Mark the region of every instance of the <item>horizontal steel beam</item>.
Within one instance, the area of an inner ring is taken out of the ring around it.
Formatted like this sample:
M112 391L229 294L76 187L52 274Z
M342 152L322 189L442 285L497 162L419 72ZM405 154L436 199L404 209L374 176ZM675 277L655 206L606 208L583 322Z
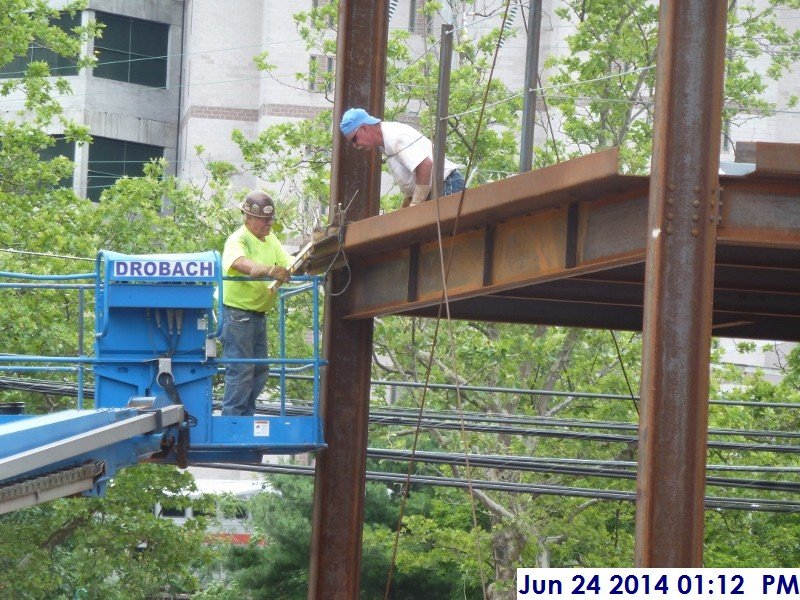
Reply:
M496 302L496 297L526 288L525 295L553 301L575 302L576 298L568 293L586 279L605 280L609 274L626 271L637 286L642 287L647 207L647 178L613 175L614 152L576 159L580 167L570 171L573 180L556 195L550 177L537 181L534 176L542 171L520 175L538 196L524 197L518 187L509 183L518 177L474 189L484 203L487 189L499 190L497 204L491 208L471 204L471 215L484 221L466 229L462 220L455 238L445 237L441 252L435 235L436 201L350 225L344 245L354 264L349 318L361 318L389 314L432 314L427 308L438 305L442 297L441 255L449 265L448 298L454 303L491 295L489 302L472 302L462 312L476 319L538 323L641 329L641 290L622 304L632 309L624 316L619 309L594 310L582 317L565 313L562 321L548 309L544 320L540 303L526 311L520 302L515 303L516 315ZM723 176L721 180L724 192L717 241L720 260L715 298L715 326L722 327L731 323L724 313L800 317L800 270L790 267L800 263L800 186L788 180ZM581 294L595 297L590 305L615 304L603 298L614 295L613 284L587 286ZM440 199L443 230L452 230L455 223L453 215L458 198L453 196ZM747 331L752 335L759 333L751 318ZM537 285L550 290L546 298L536 292ZM464 206L468 206L472 190L467 190ZM553 282L572 281L559 287Z
M457 223L459 232L550 208L567 206L573 201L621 191L646 185L647 178L618 175L618 149L612 148L600 152L467 190L459 207L461 193L447 196L406 209L354 222L348 225L344 242L344 249L348 256L368 256L405 247L410 244L434 240L437 236L437 220L444 236L451 236Z

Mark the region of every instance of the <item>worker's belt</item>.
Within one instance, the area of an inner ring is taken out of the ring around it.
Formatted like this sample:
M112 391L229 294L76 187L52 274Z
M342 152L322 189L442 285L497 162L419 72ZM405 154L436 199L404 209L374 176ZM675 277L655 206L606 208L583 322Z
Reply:
M256 311L234 307L227 305L223 305L225 310L240 311L248 314L260 316L264 316L266 313L263 311Z

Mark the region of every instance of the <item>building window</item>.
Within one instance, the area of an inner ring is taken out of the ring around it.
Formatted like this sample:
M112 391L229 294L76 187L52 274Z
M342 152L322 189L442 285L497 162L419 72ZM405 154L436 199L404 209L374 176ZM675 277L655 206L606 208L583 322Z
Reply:
M98 137L94 137L89 149L87 188L87 198L95 202L99 201L102 191L111 186L120 178L124 176L134 177L144 175L144 165L152 159L163 157L163 148L149 145Z
M59 156L63 156L74 162L75 158L75 146L74 142L68 142L63 135L53 136L55 143L51 146L40 151L39 154L42 161L48 162ZM69 188L73 188L73 177L69 176L61 179L58 183L58 187Z
M318 92L330 92L332 88L332 80L334 72L335 62L334 58L325 55L317 54L312 54L309 63L309 91Z
M420 35L430 35L432 28L432 20L424 13L425 0L410 0L410 7L409 32Z
M181 508L176 508L162 508L160 514L161 517L168 518L176 518L180 519L182 518L186 518L186 510Z
M96 21L104 26L101 37L95 40L94 46L97 63L93 71L93 76L154 87L166 87L168 40L169 25L97 12Z
M36 61L42 61L48 64L52 76L70 76L77 75L77 64L76 59L66 58L47 48L36 41L32 41L25 56L17 56L10 62L0 67L0 78L15 78L24 76L30 63ZM67 32L81 25L81 13L77 12L74 16L64 13L50 21L50 25L57 27Z

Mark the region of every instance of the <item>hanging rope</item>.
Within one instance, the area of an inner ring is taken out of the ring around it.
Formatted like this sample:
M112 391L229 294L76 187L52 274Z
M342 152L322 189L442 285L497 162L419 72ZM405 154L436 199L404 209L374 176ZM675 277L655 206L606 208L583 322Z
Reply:
M384 599L388 600L404 512L414 464L414 455L416 451L425 403L443 311L447 321L457 403L459 414L461 439L464 450L466 478L476 539L477 560L484 600L487 600L487 587L484 569L472 479L472 467L470 463L464 419L462 398L459 382L455 344L447 283L452 262L454 245L466 191L465 187L460 195L454 224L446 259L445 254L438 199L436 203L436 215L437 235L442 281L442 295L438 308L432 345L426 368L425 383L421 399L406 479L404 484L400 512ZM503 37L509 12L510 0L506 0L505 8L486 87L466 169L467 175L471 170L480 133L496 64Z

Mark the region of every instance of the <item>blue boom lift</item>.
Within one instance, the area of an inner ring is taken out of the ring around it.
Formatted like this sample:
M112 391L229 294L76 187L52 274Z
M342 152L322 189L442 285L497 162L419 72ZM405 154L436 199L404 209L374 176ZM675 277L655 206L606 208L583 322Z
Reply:
M0 513L72 494L101 495L109 478L119 469L143 461L176 463L181 467L200 462L260 463L264 454L290 454L316 450L325 447L319 415L319 377L324 362L319 356L319 277L293 277L291 285L279 288L278 319L280 356L253 362L267 362L280 375L280 412L275 416L231 417L213 413L212 379L226 362L247 360L216 358L216 340L223 320L214 307L222 307L222 274L219 253L132 255L103 251L97 256L95 273L83 274L94 279L95 313L94 356L77 358L13 355L0 355L0 368L7 370L29 370L42 367L18 367L25 363L57 363L71 361L92 365L94 376L95 409L76 409L38 416L22 414L0 415ZM286 358L285 301L300 293L312 294L312 357ZM286 409L286 375L299 371L311 373L313 400L309 414L289 415ZM39 278L4 272L7 277Z

